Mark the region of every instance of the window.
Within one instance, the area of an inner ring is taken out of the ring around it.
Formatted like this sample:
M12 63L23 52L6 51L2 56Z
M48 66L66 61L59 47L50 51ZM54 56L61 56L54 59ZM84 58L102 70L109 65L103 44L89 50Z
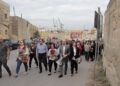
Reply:
M5 14L5 19L7 19L7 14Z
M7 30L5 30L5 34L7 35Z

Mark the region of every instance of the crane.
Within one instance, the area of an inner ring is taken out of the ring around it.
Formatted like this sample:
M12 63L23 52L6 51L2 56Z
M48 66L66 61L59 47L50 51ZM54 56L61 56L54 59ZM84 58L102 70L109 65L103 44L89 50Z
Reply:
M58 30L58 27L56 22L54 18L53 19L53 24L54 30Z
M61 33L63 30L64 23L63 25L62 22L61 23L60 18L58 18L58 19L60 30Z
M13 10L14 16L16 16L15 7L13 5Z

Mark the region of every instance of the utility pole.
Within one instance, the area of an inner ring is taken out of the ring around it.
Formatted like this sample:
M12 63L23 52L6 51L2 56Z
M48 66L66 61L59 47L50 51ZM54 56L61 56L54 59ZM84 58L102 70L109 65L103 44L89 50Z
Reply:
M103 18L100 8L98 8L98 12L96 11L95 10L95 14L94 27L95 27L97 31L96 44L95 57L94 71L94 80L96 80L96 65L98 60L99 54L99 39L102 38L102 34L103 24ZM96 86L96 82L95 81L95 86Z

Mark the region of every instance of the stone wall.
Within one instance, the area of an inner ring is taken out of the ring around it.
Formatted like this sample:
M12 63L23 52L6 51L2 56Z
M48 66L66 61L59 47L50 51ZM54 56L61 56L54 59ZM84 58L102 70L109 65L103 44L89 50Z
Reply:
M103 61L104 67L105 67L107 76L112 86L120 86L120 0L110 0L109 4L105 13L105 20L104 35L105 49Z
M8 29L9 31L9 18L10 12L10 8L8 4L1 0L0 1L0 36L5 39L8 38L9 33Z
M39 28L30 23L26 20L20 17L16 16L10 16L10 39L14 40L18 40L29 39L32 37L33 37L33 33L37 31L38 29Z

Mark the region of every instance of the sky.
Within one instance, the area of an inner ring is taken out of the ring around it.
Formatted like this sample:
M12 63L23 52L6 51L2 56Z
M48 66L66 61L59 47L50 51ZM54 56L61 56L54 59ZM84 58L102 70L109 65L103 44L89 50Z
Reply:
M101 10L104 16L104 13L107 7L109 0L5 0L10 6L11 15L14 15L13 6L15 9L15 13L17 16L21 16L22 13L22 17L26 19L32 23L38 26L45 27L53 27L53 20L56 25L59 25L59 21L58 21L59 19L61 23L64 24L64 29L71 29L88 28L92 28L94 24L94 11L97 10L98 7L101 7Z

